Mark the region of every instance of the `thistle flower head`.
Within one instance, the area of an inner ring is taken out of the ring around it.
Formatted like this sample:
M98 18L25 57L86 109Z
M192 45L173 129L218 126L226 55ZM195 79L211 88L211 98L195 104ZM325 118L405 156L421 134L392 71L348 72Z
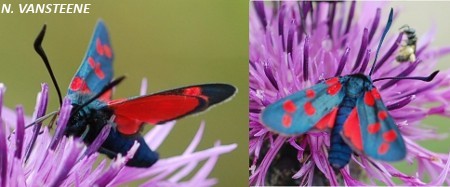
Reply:
M195 150L201 139L205 123L202 123L191 143L181 155L160 159L156 164L149 168L140 168L126 167L125 163L133 156L139 145L137 141L126 155L122 155L112 160L100 158L96 151L101 145L112 129L111 125L105 125L100 134L91 145L87 146L78 138L65 136L64 132L72 107L69 99L65 99L56 120L57 127L54 134L49 133L49 128L38 123L31 128L25 128L25 124L29 124L45 114L48 97L48 86L44 83L38 97L35 111L32 119L24 115L23 108L19 106L13 111L5 107L0 108L1 115L0 126L0 186L115 186L139 180L143 182L143 186L210 186L216 183L215 179L208 177L220 155L231 151L236 148L236 144L222 145L218 142L211 148L200 151ZM176 122L169 122L166 124L155 127L143 136L153 150L157 150L173 127ZM0 107L2 105L4 89L3 86L0 90ZM140 93L145 93L146 85L144 80ZM206 161L202 166L198 166L202 161ZM100 163L96 164L99 159Z
M450 93L448 70L441 71L431 83L413 80L387 80L375 82L386 106L399 127L407 148L406 162L417 163L417 171L409 173L401 172L389 163L378 161L364 155L352 156L350 164L340 170L334 170L327 160L330 138L328 132L310 132L294 137L284 137L270 131L260 122L260 113L267 106L282 98L309 87L327 78L359 73L368 75L382 34L387 16L382 14L384 3L364 2L361 9L356 9L356 2L272 2L252 1L250 7L249 62L250 76L250 88L249 92L250 106L249 122L250 184L255 185L376 185L375 181L394 186L394 179L398 179L404 185L435 185L450 184L449 172L450 162L450 154L435 153L417 145L417 140L442 138L433 131L419 126L428 115L450 116L448 104ZM409 63L398 63L395 59L405 37L403 33L390 30L381 49L371 78L418 76L427 76L432 73L440 56L450 53L450 46L435 49L429 48L433 34L433 30L419 37L416 53L416 61ZM368 181L360 181L361 174L367 176ZM425 176L429 176L432 181L425 182ZM398 13L394 12L394 21ZM438 105L429 105L436 102Z

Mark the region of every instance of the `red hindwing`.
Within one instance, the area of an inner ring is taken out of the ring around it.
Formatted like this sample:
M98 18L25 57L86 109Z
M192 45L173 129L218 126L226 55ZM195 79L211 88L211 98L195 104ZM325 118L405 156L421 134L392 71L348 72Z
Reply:
M187 115L203 111L213 105L223 101L232 96L236 90L233 86L225 84L206 84L195 86L185 87L158 93L129 99L121 99L108 102L108 107L114 112L117 128L121 133L129 135L137 133L143 123L160 124L183 117Z

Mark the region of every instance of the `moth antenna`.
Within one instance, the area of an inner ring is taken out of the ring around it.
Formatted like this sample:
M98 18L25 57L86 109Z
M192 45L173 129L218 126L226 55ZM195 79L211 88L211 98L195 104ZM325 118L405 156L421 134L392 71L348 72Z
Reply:
M45 35L46 29L46 24L44 24L44 25L40 32L35 40L34 44L34 48L35 50L43 60L49 74L55 87L58 94L58 100L59 98L60 107L62 104L62 97L61 92L55 77L49 62L44 50L43 49L41 44Z
M56 116L54 115L58 113L58 111L54 111L50 113L49 113L44 116L41 117L37 119L33 122L27 125L27 127L26 125L24 129L28 129L28 128L33 126L47 119L52 116ZM13 131L8 137L8 141L13 133L14 135L15 133L15 131Z
M376 52L374 61L369 74L370 77L373 73L379 53L379 51L383 42L384 39L392 24L393 16L393 8L391 8L389 15L389 17L384 31L383 32L381 39L378 45L377 50Z
M117 85L125 79L125 76L122 76L114 80L104 87L100 92L95 95L90 99L81 105L80 105L72 110L72 115L79 112L80 110L86 106L100 97L115 86Z
M390 79L395 80L407 80L405 79L414 80L420 80L425 82L429 82L432 81L439 72L439 71L440 70L436 71L431 74L427 77L386 77L373 80L373 82L379 81L382 80Z

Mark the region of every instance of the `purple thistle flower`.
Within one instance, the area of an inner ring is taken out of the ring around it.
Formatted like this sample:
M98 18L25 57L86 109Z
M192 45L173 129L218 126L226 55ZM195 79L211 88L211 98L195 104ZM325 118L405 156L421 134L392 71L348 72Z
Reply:
M195 150L202 138L204 123L201 124L191 143L181 155L160 159L156 164L149 168L137 168L124 166L127 161L132 158L139 145L137 141L129 151L127 155L122 155L113 160L108 164L108 159L99 158L100 154L96 152L108 135L112 125L105 125L100 134L92 144L87 146L78 138L64 136L64 131L72 108L70 100L66 98L59 112L56 129L54 135L50 134L46 126L25 129L25 124L29 124L45 114L48 97L48 88L47 84L42 84L42 90L38 95L36 109L33 118L25 117L22 106L18 106L15 112L5 107L0 108L0 116L4 120L0 120L0 176L1 186L116 186L140 180L143 186L211 186L217 183L216 179L208 178L219 156L236 148L237 144L221 145L219 141L211 148L200 151ZM175 122L168 122L167 124L156 126L143 136L152 150L156 150L164 140L174 126ZM0 85L0 106L3 101L4 87ZM144 78L141 88L141 93L145 94L147 86ZM101 159L101 161L97 166L96 161ZM202 161L206 161L203 165L199 166Z
M450 116L449 102L450 98L449 76L450 70L443 71L431 82L425 82L409 80L388 80L375 83L391 115L395 120L404 138L407 149L406 161L410 164L417 163L417 171L405 173L398 170L389 163L374 160L363 155L357 156L353 155L349 164L339 171L333 169L328 162L329 134L325 132L310 132L294 137L284 137L270 131L260 122L260 113L267 106L282 98L309 87L326 78L357 73L369 74L374 59L377 46L384 28L383 24L388 17L381 12L385 2L363 2L361 11L356 14L356 2L272 2L254 1L250 3L249 32L249 53L250 85L249 94L250 104L249 125L250 185L377 185L376 181L388 185L395 185L394 179L398 179L404 185L437 185L450 184L450 153L446 154L435 153L417 145L416 140L435 139L443 139L433 131L420 126L428 115ZM399 63L394 60L404 38L403 34L392 29L388 34L379 54L372 78L407 76L427 76L433 71L439 58L450 53L450 46L434 49L429 47L434 33L433 29L419 38L416 54L417 60L411 63ZM430 178L430 182L425 182L425 176ZM368 180L359 180L367 175ZM439 103L436 107L430 103ZM397 15L395 11L394 20Z

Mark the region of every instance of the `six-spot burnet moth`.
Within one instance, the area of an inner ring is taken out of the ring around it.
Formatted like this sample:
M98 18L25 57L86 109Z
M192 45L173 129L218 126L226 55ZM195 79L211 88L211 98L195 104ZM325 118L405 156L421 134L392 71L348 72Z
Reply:
M183 87L147 95L123 99L112 100L112 88L121 82L125 77L120 77L113 80L113 64L114 54L112 49L108 32L106 27L102 21L98 21L86 54L78 70L70 83L67 94L73 107L64 133L68 136L81 137L86 144L91 144L107 124L115 127L110 131L108 136L100 147L98 151L114 159L118 154L125 155L137 141L140 145L132 158L127 162L127 166L142 167L151 167L158 159L158 153L151 150L139 132L143 124L160 124L204 111L216 104L223 102L232 97L236 93L236 89L233 85L219 83L211 84L202 84ZM47 68L58 93L60 104L62 103L61 93L44 51L41 46L42 41L45 34L46 27L45 25L35 41L35 49L42 58Z
M261 121L268 128L277 133L288 136L300 135L312 130L325 131L330 133L330 148L328 158L331 165L335 168L340 169L347 165L353 152L359 154L366 155L372 158L384 161L395 161L402 160L406 155L406 149L405 144L398 128L394 120L390 115L377 89L373 84L374 82L389 79L398 79L396 80L408 79L419 80L429 82L437 75L438 71L436 71L427 77L390 77L380 78L373 80L371 78L381 45L392 23L393 11L391 8L388 21L379 43L373 65L368 75L360 73L337 77L329 78L318 83L309 88L297 92L279 100L265 108L261 115Z

